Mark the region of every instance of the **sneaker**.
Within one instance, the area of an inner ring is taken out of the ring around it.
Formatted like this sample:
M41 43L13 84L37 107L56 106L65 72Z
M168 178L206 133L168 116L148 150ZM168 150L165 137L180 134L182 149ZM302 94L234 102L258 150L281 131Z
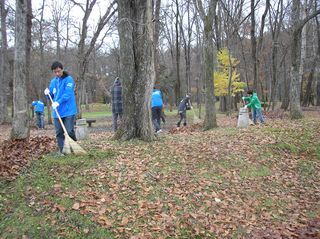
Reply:
M160 128L159 130L155 132L158 134L160 133L163 132Z
M61 157L65 156L64 153L63 153L59 151L57 152L56 152L55 156L57 157Z

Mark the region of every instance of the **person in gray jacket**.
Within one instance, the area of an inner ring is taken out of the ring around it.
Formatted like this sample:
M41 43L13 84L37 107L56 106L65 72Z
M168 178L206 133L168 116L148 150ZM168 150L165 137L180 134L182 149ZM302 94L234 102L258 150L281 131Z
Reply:
M186 110L188 110L192 109L190 98L190 96L189 94L185 94L187 95L181 100L179 105L178 110L180 117L180 119L178 123L177 122L177 127L180 127L181 122L183 121L183 125L186 126L187 124L186 114Z

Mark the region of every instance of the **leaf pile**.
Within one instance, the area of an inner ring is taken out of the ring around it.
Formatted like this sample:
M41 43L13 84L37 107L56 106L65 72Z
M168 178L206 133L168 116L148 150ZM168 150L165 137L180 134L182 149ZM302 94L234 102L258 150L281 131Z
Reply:
M302 226L286 225L282 225L275 229L269 229L255 231L255 232L251 234L252 239L253 238L266 239L279 239L277 238L286 239L319 239L320 237L320 217L311 220L307 222L307 225Z
M171 128L168 132L170 134L177 134L181 133L183 134L193 132L199 131L198 132L202 130L203 124L201 123L197 123L195 124L187 125L187 126Z
M8 180L14 179L19 173L21 169L27 165L33 160L38 159L44 154L46 154L54 149L55 145L54 139L46 136L41 136L39 137L35 137L28 140L7 140L2 143L0 150L0 178L4 178Z
M273 111L265 111L263 114L266 118L271 119L284 119L282 118L286 117L285 111L282 109L277 109Z

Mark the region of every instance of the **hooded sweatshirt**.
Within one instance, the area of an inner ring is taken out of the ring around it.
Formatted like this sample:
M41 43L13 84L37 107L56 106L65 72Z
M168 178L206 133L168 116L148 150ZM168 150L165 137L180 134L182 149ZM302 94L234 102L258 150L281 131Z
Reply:
M248 105L246 106L253 109L261 109L261 103L256 93L253 93L252 97L250 97L250 101Z
M119 78L116 78L113 85L111 90L112 104L112 113L122 114L123 110L122 103L122 87L121 82Z

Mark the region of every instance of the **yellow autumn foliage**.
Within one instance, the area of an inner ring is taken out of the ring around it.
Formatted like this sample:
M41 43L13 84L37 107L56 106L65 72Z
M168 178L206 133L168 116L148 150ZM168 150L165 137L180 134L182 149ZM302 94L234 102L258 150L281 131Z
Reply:
M230 60L229 57L229 52L227 48L223 48L217 55L218 64L218 71L214 71L214 79L215 95L218 96L224 96L228 95L229 77L230 67L230 65L232 70L231 79L231 95L233 96L238 92L244 91L245 86L247 85L243 82L240 82L240 74L237 73L236 66L240 63L237 59L230 56Z

